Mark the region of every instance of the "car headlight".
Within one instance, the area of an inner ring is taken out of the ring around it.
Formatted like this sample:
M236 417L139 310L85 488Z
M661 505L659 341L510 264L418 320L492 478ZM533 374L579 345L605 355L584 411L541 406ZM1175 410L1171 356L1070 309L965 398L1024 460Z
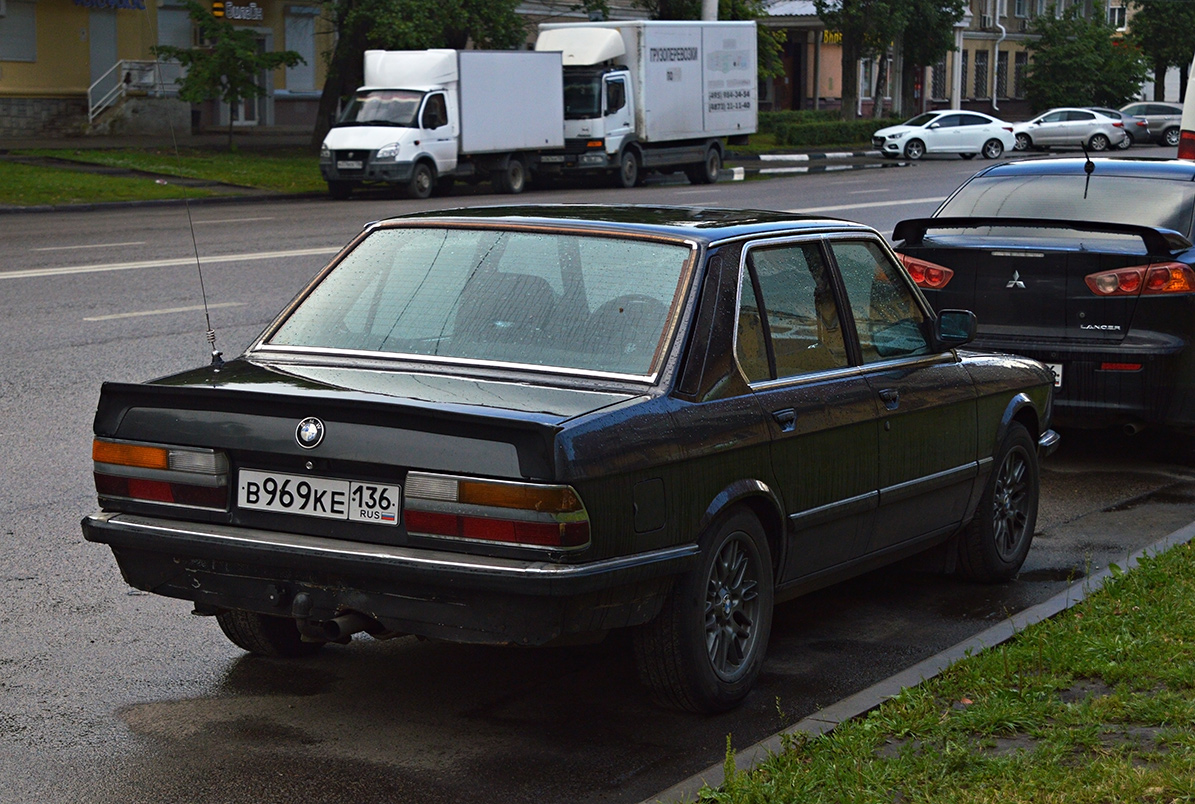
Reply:
M898 133L889 134L888 137L889 139L896 140L902 138L908 132L896 132Z
M325 142L321 147L319 156L320 162L330 162L332 157L331 156L331 151Z
M384 146L378 150L374 158L375 161L386 160L393 160L397 158L400 148L400 143L396 142Z

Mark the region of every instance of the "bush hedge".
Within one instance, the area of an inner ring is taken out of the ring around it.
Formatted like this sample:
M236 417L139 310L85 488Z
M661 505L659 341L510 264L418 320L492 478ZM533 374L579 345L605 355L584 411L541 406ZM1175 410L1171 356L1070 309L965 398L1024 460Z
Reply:
M824 145L869 144L874 131L902 122L896 118L846 120L836 119L835 112L813 111L760 112L759 119L759 133L775 135L776 145L796 147Z

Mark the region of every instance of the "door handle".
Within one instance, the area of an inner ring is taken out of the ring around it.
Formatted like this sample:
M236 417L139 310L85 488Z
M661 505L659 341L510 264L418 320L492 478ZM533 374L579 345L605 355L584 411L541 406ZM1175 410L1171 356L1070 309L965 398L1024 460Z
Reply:
M771 413L780 426L782 432L791 432L795 429L796 415L794 408L775 410Z
M898 389L881 389L878 393L887 410L892 411L896 410L899 406L900 400L900 395Z

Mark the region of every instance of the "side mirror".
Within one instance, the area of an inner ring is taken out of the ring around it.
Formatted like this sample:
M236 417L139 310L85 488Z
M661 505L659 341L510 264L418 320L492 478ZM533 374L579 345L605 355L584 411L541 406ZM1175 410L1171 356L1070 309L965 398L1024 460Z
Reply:
M944 310L939 313L936 321L935 332L936 338L939 344L946 348L954 348L962 346L970 342L975 338L977 329L977 319L973 312L966 310Z
M929 124L928 128L932 130L940 127L940 124L936 122Z

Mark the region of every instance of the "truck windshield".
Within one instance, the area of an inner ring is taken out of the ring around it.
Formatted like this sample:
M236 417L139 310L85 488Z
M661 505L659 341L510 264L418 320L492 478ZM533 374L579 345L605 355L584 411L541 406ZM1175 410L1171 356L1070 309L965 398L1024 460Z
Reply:
M378 229L362 241L304 298L266 342L270 345L303 349L382 353L459 365L504 363L557 371L646 376L658 369L693 267L693 249L688 243L543 231L416 227Z
M602 117L601 99L602 95L602 78L601 74L586 73L584 74L565 74L564 79L564 106L566 119L590 119Z
M424 93L419 91L386 89L384 90L366 90L358 92L343 110L338 125L375 125L409 127L415 126L415 119Z

